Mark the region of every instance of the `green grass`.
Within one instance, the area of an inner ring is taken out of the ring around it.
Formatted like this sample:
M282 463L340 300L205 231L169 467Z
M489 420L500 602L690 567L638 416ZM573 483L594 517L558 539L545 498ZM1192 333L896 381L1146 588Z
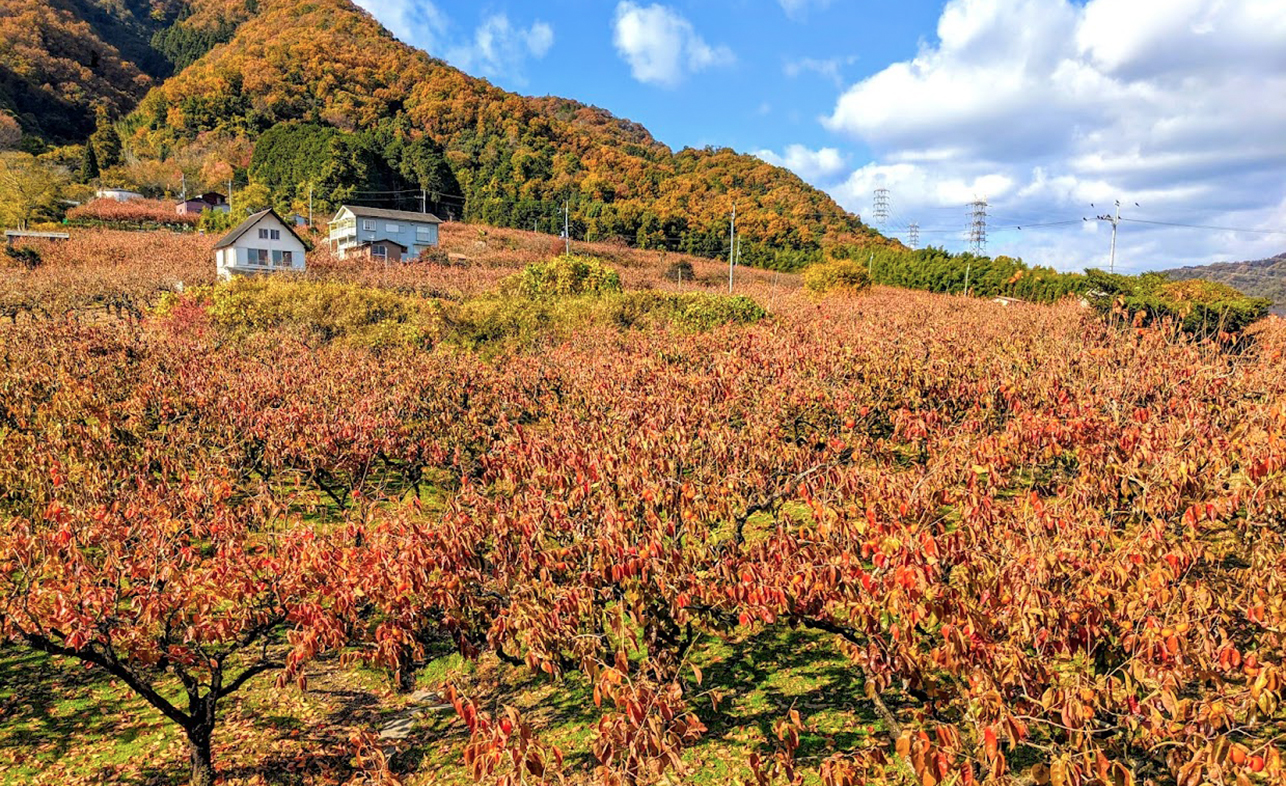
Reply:
M751 777L746 762L751 752L770 753L775 742L772 724L797 709L806 726L797 755L803 764L814 764L832 753L882 743L881 725L865 699L860 676L828 635L777 625L744 640L707 639L698 644L694 661L705 674L699 687L690 668L683 676L693 709L709 729L702 740L684 753L684 783L722 785ZM75 780L157 786L185 781L185 745L179 730L113 680L70 662L6 648L0 654L0 783L58 783ZM262 678L225 703L216 740L217 764L229 783L243 783L258 777L271 784L343 782L350 759L347 737L357 727L376 732L387 721L409 710L405 698L392 693L388 674L329 657L312 664L308 691L274 689L271 677ZM557 679L486 659L475 664L444 650L416 673L418 686L435 689L450 681L490 713L514 705L533 724L542 740L563 750L570 781L590 783L597 764L589 749L599 715L591 700L591 686L580 673ZM461 752L468 735L452 711L422 711L413 737L393 754L392 764L408 785L471 783Z
M34 783L55 764L70 778L79 778L89 782L118 780L123 777L152 782L157 774L147 763L167 748L182 741L180 731L139 699L126 687L98 671L35 653L0 648L0 783Z

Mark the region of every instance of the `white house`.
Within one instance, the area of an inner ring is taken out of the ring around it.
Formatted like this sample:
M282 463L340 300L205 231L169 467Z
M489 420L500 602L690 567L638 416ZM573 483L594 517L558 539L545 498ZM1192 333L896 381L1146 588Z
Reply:
M392 256L398 258L415 258L426 249L438 246L440 219L432 214L343 205L329 224L329 238L332 249L342 259L351 253L362 254L385 260ZM395 247L399 252L394 255Z
M111 199L120 202L126 202L145 198L143 194L133 191L121 188L105 188L96 190L95 196L101 199Z
M238 275L248 275L284 271L304 271L306 266L306 246L290 226L269 208L251 216L221 239L215 246L216 264L219 277L226 280Z

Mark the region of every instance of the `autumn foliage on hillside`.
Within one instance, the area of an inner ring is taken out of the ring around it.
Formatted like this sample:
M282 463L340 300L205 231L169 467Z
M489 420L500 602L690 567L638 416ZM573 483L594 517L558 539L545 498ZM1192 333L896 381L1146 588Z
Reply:
M116 42L102 39L111 32L86 20L80 5L59 0L3 0L0 4L0 109L16 114L29 132L40 132L53 139L68 141L86 137L94 131L95 106L102 106L120 115L130 110L153 84L152 77L117 49Z
M554 98L530 99L503 91L398 42L371 18L345 0L299 3L292 0L262 0L255 15L237 28L236 37L152 91L130 120L130 146L143 155L160 155L213 130L256 138L281 121L324 123L347 132L378 130L390 139L427 139L444 151L461 193L440 195L452 213L490 224L530 228L534 222L547 228L563 199L572 201L573 236L591 240L621 239L633 245L681 250L708 256L726 253L727 219L736 200L744 238L743 258L756 265L790 267L816 255L822 241L883 242L826 196L792 174L753 157L722 150L672 152L640 126L576 102ZM428 181L414 186L436 190Z
M80 660L112 675L183 731L195 783L206 784L235 743L220 740L220 719L239 690L274 685L279 702L302 694L317 664L369 662L399 680L445 647L476 663L503 663L575 703L572 741L549 740L549 716L482 700L460 679L442 687L463 738L440 765L452 781L642 784L702 776L691 758L750 685L727 678L714 652L803 630L834 659L835 680L856 690L771 706L767 732L721 771L758 784L1200 784L1258 786L1282 781L1286 459L1286 331L1277 319L1258 324L1238 352L1185 337L1164 321L1140 329L1068 303L1007 309L985 301L880 288L842 298L812 298L763 277L739 289L772 312L764 320L693 329L665 323L599 320L536 342L459 345L319 340L297 322L362 309L364 331L398 320L405 304L449 314L469 303L323 277L282 279L296 296L266 307L291 309L292 326L217 309L218 298L175 296L150 317L127 310L114 319L31 313L0 327L6 347L0 373L0 628L9 644ZM359 737L349 764L372 782L417 781L417 760ZM142 258L106 265L51 265L44 274L89 291L97 270L105 292L158 263ZM541 291L538 303L569 309L615 296L657 297L677 290L657 272L650 292ZM830 724L857 702L871 720ZM216 289L245 295L260 283ZM307 769L304 783L333 778Z

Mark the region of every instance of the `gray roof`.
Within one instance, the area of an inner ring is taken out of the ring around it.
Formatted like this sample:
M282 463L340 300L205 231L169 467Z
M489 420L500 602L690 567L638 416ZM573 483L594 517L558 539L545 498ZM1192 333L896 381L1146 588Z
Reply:
M355 216L365 218L379 218L398 221L440 224L441 220L432 214L408 211L393 210L349 205L342 205L337 214L345 209L349 210Z
M307 245L290 227L288 223L284 221L271 208L252 215L232 230L215 245L214 249L221 249L230 247L243 235L252 228L262 219L270 214L297 240L302 244Z

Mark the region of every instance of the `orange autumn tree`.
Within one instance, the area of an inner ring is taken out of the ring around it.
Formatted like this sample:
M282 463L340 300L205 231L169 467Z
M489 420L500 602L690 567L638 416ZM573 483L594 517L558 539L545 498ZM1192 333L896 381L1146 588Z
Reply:
M82 660L113 676L183 729L190 747L191 784L206 786L214 781L212 742L221 701L261 674L278 671L281 682L299 676L302 663L322 648L342 643L343 616L354 608L354 599L327 578L344 569L355 550L273 515L265 506L235 501L237 477L200 443L161 438L155 411L148 415L140 393L167 385L164 373L154 362L164 347L145 347L122 332L81 331L65 324L42 333L45 340L93 361L73 369L45 342L19 341L21 361L10 351L0 452L5 458L3 506L7 515L0 539L0 638L41 652ZM138 377L121 386L122 375Z

